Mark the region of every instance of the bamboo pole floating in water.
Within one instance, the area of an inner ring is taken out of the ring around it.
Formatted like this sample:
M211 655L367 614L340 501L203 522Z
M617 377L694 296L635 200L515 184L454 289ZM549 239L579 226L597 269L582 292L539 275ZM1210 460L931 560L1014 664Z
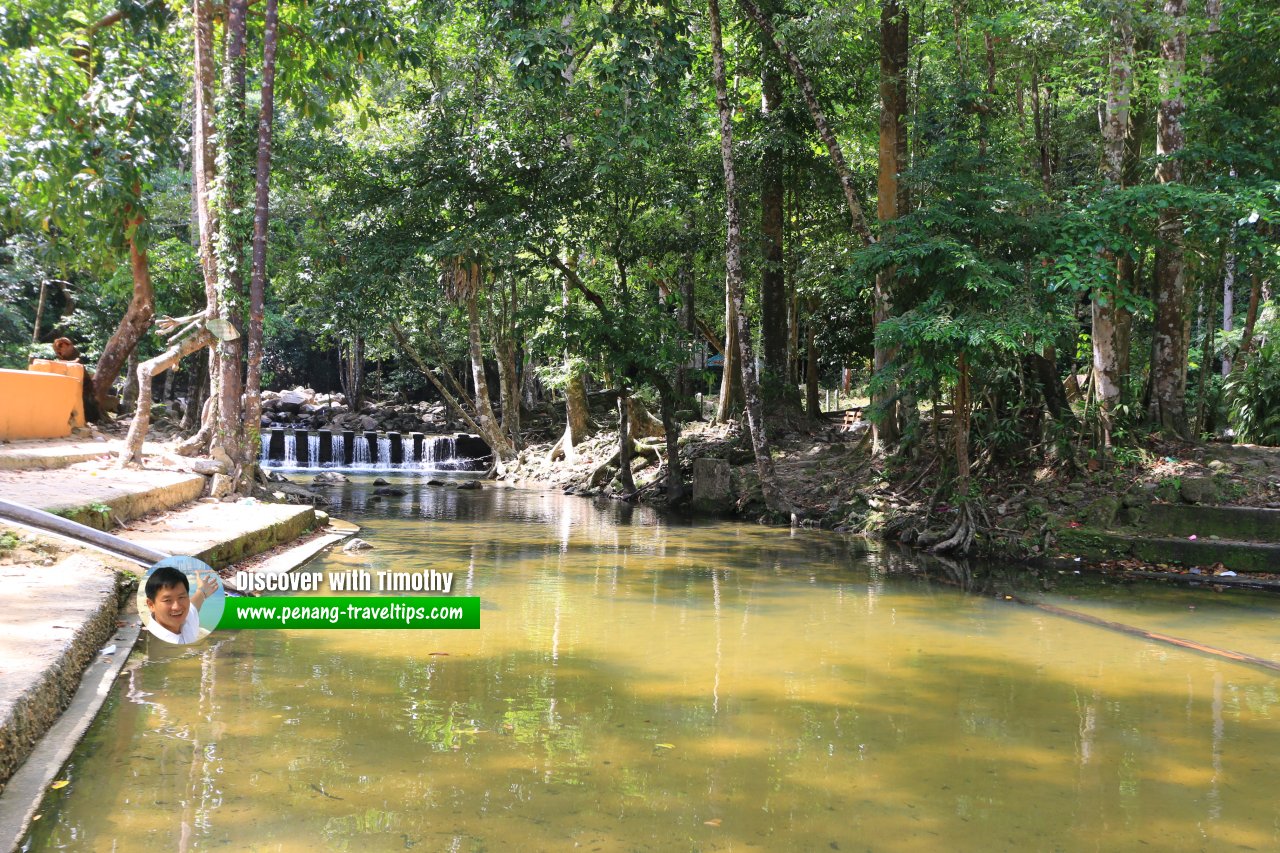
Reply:
M1005 595L1010 600L1061 617L1130 635L1229 660L1266 669L1275 672L1280 672L1280 663L1235 651L1219 648L1164 634L1148 631L1120 623L1114 622L1080 612L1047 604L1031 602L1014 595Z

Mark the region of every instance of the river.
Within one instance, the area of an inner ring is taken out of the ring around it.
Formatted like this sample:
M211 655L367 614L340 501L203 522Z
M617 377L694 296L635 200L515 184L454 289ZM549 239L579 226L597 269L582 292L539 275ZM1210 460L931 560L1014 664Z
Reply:
M667 521L648 509L536 491L448 489L401 477L410 494L371 502L369 477L333 489L336 515L357 521L374 550L354 555L326 552L304 570L454 571L454 594L482 597L482 628L474 631L217 631L198 648L171 647L144 636L106 705L60 777L70 784L49 793L23 850L170 851L829 850L852 851L1280 850L1280 676L926 580L912 570L912 558L848 547L837 534L713 521ZM1051 572L1036 599L1280 661L1280 601L1258 594L1101 583Z

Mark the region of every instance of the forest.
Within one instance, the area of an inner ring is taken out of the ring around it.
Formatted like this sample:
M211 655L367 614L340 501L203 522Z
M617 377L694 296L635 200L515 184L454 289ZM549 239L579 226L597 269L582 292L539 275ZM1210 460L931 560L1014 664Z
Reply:
M864 397L868 457L956 509L934 546L967 552L984 525L990 470L1052 465L1087 471L1134 464L1164 442L1280 443L1280 330L1274 282L1280 263L1280 5L1273 0L1030 2L883 0L872 2L557 0L11 0L0 7L0 367L21 367L65 336L92 367L98 417L130 427L126 463L137 465L158 397L179 397L185 452L223 459L242 492L255 476L265 391L298 386L343 393L347 402L441 400L493 449L496 472L523 464L523 414L550 404L558 421L548 458L568 462L594 428L587 396L608 389L615 407L621 494L630 495L633 407L661 422L663 491L673 504L688 496L681 433L702 417L735 427L767 513L785 519L799 498L775 474L775 436L821 420L824 388Z

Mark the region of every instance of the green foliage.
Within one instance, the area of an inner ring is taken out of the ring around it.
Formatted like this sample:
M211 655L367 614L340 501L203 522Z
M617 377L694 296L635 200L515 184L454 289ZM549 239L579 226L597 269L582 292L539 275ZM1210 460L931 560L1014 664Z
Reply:
M1280 444L1280 338L1276 334L1280 329L1280 325L1273 321L1261 332L1266 338L1262 346L1249 355L1244 367L1233 372L1225 381L1228 420L1239 441L1275 446Z

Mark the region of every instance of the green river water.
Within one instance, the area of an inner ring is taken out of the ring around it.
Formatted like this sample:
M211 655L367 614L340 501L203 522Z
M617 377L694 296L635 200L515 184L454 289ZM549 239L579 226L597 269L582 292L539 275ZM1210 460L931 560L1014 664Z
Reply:
M475 631L218 631L196 648L171 647L144 636L102 712L60 776L71 784L49 793L23 850L131 851L757 851L885 851L1280 850L1280 675L1063 619L1034 609L927 581L910 572L912 557L850 551L835 534L720 522L670 523L648 510L534 491L441 489L405 479L410 495L369 503L369 477L333 489L335 515L357 521L374 550L355 555L325 553L304 570L453 571L456 594L482 597L482 628ZM1257 594L1086 584L1068 575L1038 600L1280 661L1280 601Z

